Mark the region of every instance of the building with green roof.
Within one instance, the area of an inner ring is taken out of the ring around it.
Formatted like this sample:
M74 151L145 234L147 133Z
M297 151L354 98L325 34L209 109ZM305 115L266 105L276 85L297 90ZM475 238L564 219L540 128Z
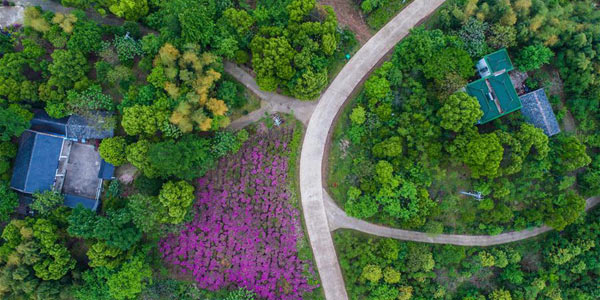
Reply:
M478 100L484 114L478 123L483 124L520 109L522 108L522 104L512 83L508 72L514 69L513 65L505 48L498 51L487 55L477 63L477 69L482 79L480 79L468 84L466 88L466 92Z

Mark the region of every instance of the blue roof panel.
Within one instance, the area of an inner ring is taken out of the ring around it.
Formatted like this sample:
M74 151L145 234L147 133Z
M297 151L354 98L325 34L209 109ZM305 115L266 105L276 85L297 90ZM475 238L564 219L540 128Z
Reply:
M64 205L71 208L74 208L80 204L84 207L93 211L96 211L99 203L100 202L96 200L69 194L64 194L65 198Z
M36 134L36 138L31 157L31 161L24 191L28 193L33 193L39 191L43 191L51 189L56 175L56 171L58 167L60 153L62 148L63 138L41 134Z
M36 110L34 118L30 122L31 126L31 130L39 132L50 133L62 136L66 136L66 125L69 119L69 117L58 119L54 119L49 116L44 110Z
M100 168L98 176L99 178L108 180L113 179L114 175L115 166L109 163L102 159Z
M36 137L36 133L29 131L25 131L21 136L19 144L18 152L14 164L13 173L11 181L11 187L20 191L24 191L26 184L27 176L29 172L29 167L31 162L31 158Z

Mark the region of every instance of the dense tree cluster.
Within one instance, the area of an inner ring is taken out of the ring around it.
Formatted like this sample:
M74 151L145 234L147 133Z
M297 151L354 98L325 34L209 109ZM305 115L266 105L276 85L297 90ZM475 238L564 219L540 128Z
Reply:
M30 7L25 10L25 26L11 29L10 35L0 32L0 203L0 230L4 228L0 245L0 299L137 299L141 293L151 290L165 298L181 299L218 298L244 299L253 297L253 293L245 290L208 292L184 282L164 278L155 272L161 262L155 248L157 239L192 216L188 213L194 199L195 186L189 183L214 167L217 159L238 150L249 134L225 131L231 110L243 108L247 99L239 84L223 77L222 53L197 39L199 35L185 35L189 42L181 43L167 36L151 34L142 37L138 23L126 22L121 26L100 25L90 20L83 11L76 10L69 14L43 12L38 8ZM33 109L44 109L51 117L58 118L76 114L90 121L100 121L98 130L113 129L117 136L99 141L99 155L111 164L131 169L136 182L124 185L116 180L105 182L101 205L96 213L80 206L72 210L63 206L65 198L54 190L34 194L30 205L23 201L9 187L11 164L17 153L18 137L29 128ZM128 0L97 3L117 15L133 21L144 18L152 8L156 14L159 7L149 2ZM17 209L22 213L30 209L33 215L22 220L14 214ZM63 1L67 4L85 7L92 1ZM198 20L194 15L188 15L187 30L195 30L192 23Z
M221 78L221 74L214 69L220 67L216 56L209 53L196 54L193 48L182 53L171 44L166 43L159 51L154 61L154 67L147 81L159 89L163 89L169 97L180 102L169 118L170 122L176 125L184 133L190 132L195 128L204 131L225 127L229 124L229 120L225 115L228 109L224 101L210 96L214 89L214 83ZM134 114L133 118L140 120Z
M587 167L596 155L595 132L587 131L596 125L595 108L586 109L584 118L576 117L583 134L577 136L565 132L549 139L542 131L527 123L518 112L484 125L476 125L482 114L478 100L458 91L474 78L474 61L500 47L509 47L517 68L523 71L532 71L553 63L561 70L561 76L569 77L568 71L552 58L570 54L573 49L552 37L568 36L571 30L585 30L588 26L576 26L576 22L589 23L597 13L583 7L587 0L562 6L550 1L502 1L456 0L441 10L435 29L417 28L397 46L390 62L386 62L367 79L354 107L334 138L339 141L333 155L338 157L332 166L333 194L340 200L350 215L392 225L418 229L434 233L464 231L496 234L509 229L521 229L545 223L559 230L577 220L584 210L585 202L582 194L591 195L598 170ZM550 7L556 7L572 27L565 28L545 22ZM567 79L564 90L580 100L577 105L594 105L596 100L586 94L572 93ZM459 195L464 191L480 192L485 200L481 201ZM588 190L580 190L573 172L584 168L579 175ZM592 92L584 82L582 88ZM519 17L528 22L515 22ZM577 106L570 106L577 115Z
M0 297L18 297L27 298L35 295L51 299L61 294L61 283L67 281L71 270L75 268L75 261L65 245L66 240L64 234L52 220L43 218L28 218L24 220L13 220L5 226L1 236L3 243L0 247Z
M97 2L102 13L107 11L131 21L139 20L150 27L160 31L160 38L146 38L148 48L154 55L160 46L156 47L157 41L168 42L180 50L191 44L196 44L205 52L209 51L214 54L241 64L250 63L257 76L257 82L262 89L269 91L279 89L300 99L310 100L316 98L327 84L330 67L337 61L343 60L346 53L356 42L350 31L340 31L334 10L328 6L317 4L317 0L285 0L281 1L261 0L249 5L246 1L190 0L158 1L134 0L113 0ZM36 18L28 23L40 30L48 31L51 23L35 14ZM61 0L64 5L86 8L94 1L82 0ZM392 13L382 8L379 12L387 15L377 19L389 18ZM123 39L115 40L115 47L120 48L123 42L132 42ZM185 68L192 72L192 62L187 60ZM404 5L394 0L398 12ZM171 72L166 74L171 80L177 75ZM210 58L203 55L199 60L203 61ZM201 69L195 72L201 74Z
M332 8L327 6L318 7L315 0L292 0L286 7L286 12L289 16L286 26L272 28L264 27L259 29L259 33L252 40L250 44L253 68L257 74L257 83L262 89L273 91L282 85L287 86L292 95L300 99L312 99L318 96L321 90L327 83L327 69L328 61L337 49L340 39L337 29L337 21L336 16ZM316 14L317 22L313 19Z
M562 233L552 232L534 240L487 248L409 243L390 239L358 237L349 231L339 232L334 237L349 296L358 299L473 299L477 300L548 299L596 299L600 296L597 286L600 224L597 210L585 218L585 222L568 226Z

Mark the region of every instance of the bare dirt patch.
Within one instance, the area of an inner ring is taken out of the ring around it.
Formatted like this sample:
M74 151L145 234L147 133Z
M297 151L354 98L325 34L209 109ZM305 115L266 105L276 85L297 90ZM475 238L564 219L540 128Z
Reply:
M126 185L127 185L131 184L134 180L138 172L137 168L131 164L126 164L117 168L115 172L115 177L122 183Z
M551 83L549 89L548 88L550 95L558 95L560 98L562 107L566 107L566 95L564 91L564 84L557 69L547 66L543 68L549 75ZM576 133L576 124L575 120L570 111L567 109L562 121L563 130L567 132Z
M357 4L352 0L319 0L320 4L332 6L337 16L337 18L340 24L346 26L355 33L357 39L361 45L367 42L371 38L372 34Z

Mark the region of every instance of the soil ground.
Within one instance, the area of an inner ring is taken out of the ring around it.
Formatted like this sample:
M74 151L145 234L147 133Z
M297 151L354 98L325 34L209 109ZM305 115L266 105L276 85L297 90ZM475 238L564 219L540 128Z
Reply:
M361 45L362 45L368 41L372 35L371 31L366 23L365 19L358 6L353 0L319 0L319 4L329 5L333 7L338 19L339 23L346 26L355 33L357 39Z
M563 107L566 107L566 95L564 92L564 84L557 69L546 66L548 67L543 68L550 74L551 83L549 90L550 94L559 96ZM576 132L576 124L574 118L568 108L564 117L562 121L563 129L564 131L573 133Z
M138 169L131 164L126 164L116 168L115 175L115 177L122 183L126 185L131 184L134 180L138 171Z

